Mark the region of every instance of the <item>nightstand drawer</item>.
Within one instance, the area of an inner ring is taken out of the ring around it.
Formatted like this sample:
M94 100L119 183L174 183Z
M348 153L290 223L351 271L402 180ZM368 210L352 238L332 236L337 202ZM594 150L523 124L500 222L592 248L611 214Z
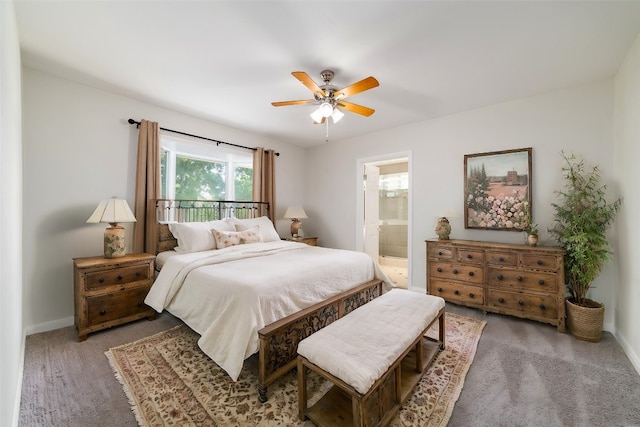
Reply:
M85 280L85 286L87 290L90 290L106 286L110 286L129 283L136 281L144 280L149 278L149 267L147 263L139 265L115 269L86 273Z
M98 324L153 310L143 302L149 290L149 286L144 286L135 288L104 295L92 297L87 297L87 326L92 326Z

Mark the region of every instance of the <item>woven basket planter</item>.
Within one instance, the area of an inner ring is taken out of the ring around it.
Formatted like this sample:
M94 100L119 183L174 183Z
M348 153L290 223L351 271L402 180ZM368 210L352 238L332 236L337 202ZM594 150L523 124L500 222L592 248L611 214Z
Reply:
M604 314L604 306L592 300L586 300L590 306L586 307L574 304L568 299L566 299L566 305L567 327L570 333L576 338L580 340L592 342L600 342L603 328Z

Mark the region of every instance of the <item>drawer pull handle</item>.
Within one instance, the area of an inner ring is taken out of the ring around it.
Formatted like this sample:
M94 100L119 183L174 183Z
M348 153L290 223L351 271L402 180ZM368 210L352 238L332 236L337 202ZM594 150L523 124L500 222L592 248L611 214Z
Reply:
M517 281L521 282L523 281L523 277L522 276L518 276L517 279Z
M541 278L538 282L539 285L544 285L545 281L542 279Z
M117 280L122 280L123 278L123 276L122 275L118 275L117 278Z
M519 300L518 303L519 305L523 306L524 305L524 301L523 300Z
M456 269L455 268L452 272L454 273L452 274L458 274L458 270Z
M437 290L438 292L442 292L443 290L443 288L442 287L438 287Z
M443 254L442 250L441 252L440 250L438 253L439 256L442 256Z
M469 293L469 297L473 299L475 296L475 294L471 293Z
M105 279L102 277L101 276L98 280L98 282L103 283L104 283Z
M106 314L106 310L102 309L102 311L101 309L99 313L102 317L103 316Z
M442 272L442 268L438 267L437 270L438 272Z
M539 307L541 310L545 310L546 308L544 304L540 304Z
M467 257L467 259L471 259L474 257L470 254L468 254Z
M472 271L471 271L467 274L472 277L474 276L474 272Z
M497 300L501 303L504 303L505 302L504 298L501 297Z
M543 263L543 261L541 260L537 260L537 265L542 265Z
M139 277L143 274L139 271L137 272L136 273L136 277Z
M505 277L501 274L500 274L497 276L498 280L503 280L504 278Z
M457 290L455 290L454 293L455 295L459 295L460 292Z
M502 262L504 262L504 258L503 257L499 257L499 261Z

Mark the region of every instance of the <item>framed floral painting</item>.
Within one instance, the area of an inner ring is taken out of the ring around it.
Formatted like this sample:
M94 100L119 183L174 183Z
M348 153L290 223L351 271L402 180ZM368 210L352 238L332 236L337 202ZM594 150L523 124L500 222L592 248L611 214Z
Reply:
M531 219L532 205L531 191L532 161L532 148L519 149L464 155L464 210L465 228L476 229L523 231Z

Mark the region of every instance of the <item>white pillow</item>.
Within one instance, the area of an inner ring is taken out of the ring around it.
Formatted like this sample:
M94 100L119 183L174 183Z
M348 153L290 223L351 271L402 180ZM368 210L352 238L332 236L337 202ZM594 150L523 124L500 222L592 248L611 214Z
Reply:
M178 242L178 246L173 249L177 252L185 253L217 249L216 242L210 231L213 227L223 231L235 231L234 227L223 219L217 221L199 222L169 223L169 229Z
M218 248L222 249L226 247L250 243L255 243L262 242L262 239L259 226L256 226L243 231L236 231L226 232L215 229L211 229L211 233L214 237Z
M255 226L258 225L261 233L263 242L277 241L281 240L279 235L270 219L266 215L258 218L244 219L230 218L226 219L229 223L233 225L237 231L243 231Z

